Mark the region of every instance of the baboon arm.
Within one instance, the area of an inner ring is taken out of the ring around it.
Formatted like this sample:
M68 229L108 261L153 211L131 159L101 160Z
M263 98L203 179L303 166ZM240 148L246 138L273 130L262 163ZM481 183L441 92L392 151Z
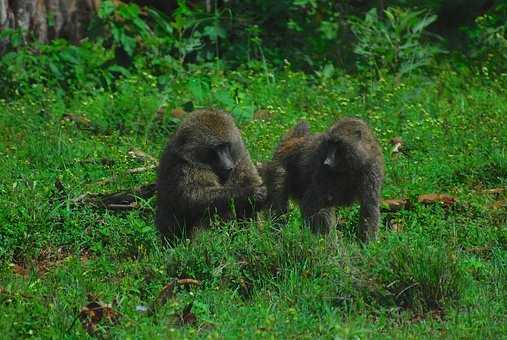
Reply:
M287 213L288 209L289 192L288 191L287 175L285 170L282 167L272 170L272 176L270 186L269 198L270 202L271 208L275 214L275 216Z
M220 215L224 215L229 209L231 201L234 201L236 208L241 207L248 201L248 197L250 193L250 188L246 187L238 187L227 185L221 185L218 181L214 179L214 175L209 171L193 171L188 173L180 184L179 192L181 199L179 203L183 209L190 207L195 211L204 211L208 209L215 209Z
M244 158L237 164L232 175L231 181L232 185L243 186L249 187L262 185L262 180L256 168L253 164L249 158Z
M220 186L204 186L194 182L194 190L184 192L181 198L186 205L196 211L204 211L209 208L216 209L219 213L227 211L231 200L233 200L236 193L229 188Z
M252 162L249 157L244 157L237 165L231 179L231 184L235 189L235 191L239 190L238 194L235 198L236 215L241 218L249 218L254 216L256 212L265 206L267 198L267 194L266 183L264 183L257 169Z

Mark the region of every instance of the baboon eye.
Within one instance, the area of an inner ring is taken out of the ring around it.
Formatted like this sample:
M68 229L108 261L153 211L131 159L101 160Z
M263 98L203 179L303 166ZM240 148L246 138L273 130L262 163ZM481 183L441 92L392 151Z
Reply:
M223 151L229 151L229 145L225 143L224 143L209 149L208 152L208 158L210 162L219 161L220 155L221 154L225 152Z
M224 151L230 154L231 152L231 147L229 143L223 143L225 144L220 144L217 148L217 150L219 150L223 152Z
M211 163L215 161L218 158L217 153L214 149L215 148L202 148L197 150L197 156L200 162L207 163Z
M215 160L218 156L218 154L216 150L214 149L208 149L207 152L207 159L210 161Z
M362 131L360 130L355 130L354 133L358 138L361 138L362 136Z

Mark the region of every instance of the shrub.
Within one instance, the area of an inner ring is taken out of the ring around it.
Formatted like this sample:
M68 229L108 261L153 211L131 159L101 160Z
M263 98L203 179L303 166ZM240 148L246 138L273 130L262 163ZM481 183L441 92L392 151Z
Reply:
M475 26L467 29L466 31L471 41L472 47L470 56L496 71L505 71L505 65L507 62L507 25L506 21L507 15L507 5L498 5L492 13L487 13L475 19Z
M443 244L426 244L420 241L416 243L398 239L394 245L385 245L369 254L372 258L370 264L374 282L380 283L386 290L381 302L389 304L393 303L401 307L424 311L442 309L445 303L455 301L461 297L464 287L465 274L460 265L456 254Z
M430 15L424 11L413 11L397 8L388 8L385 12L385 19L380 18L375 7L365 15L364 19L354 18L350 19L351 29L358 40L353 51L359 56L358 69L365 69L373 68L378 74L385 70L402 75L429 64L433 57L442 50L434 46L423 42L423 36L427 27L436 20L436 15Z

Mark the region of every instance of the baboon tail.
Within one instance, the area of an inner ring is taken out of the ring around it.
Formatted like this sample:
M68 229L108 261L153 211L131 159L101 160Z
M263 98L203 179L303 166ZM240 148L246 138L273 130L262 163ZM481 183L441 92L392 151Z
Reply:
M304 137L308 136L310 133L310 128L307 122L301 120L283 137L277 148L275 152L275 157L285 163L293 156L295 150L299 149L299 145L304 141Z
M303 120L300 120L296 125L285 137L284 140L288 140L294 138L298 138L303 137L309 134L310 132L310 128L307 122Z
M309 134L310 134L310 128L307 122L303 120L301 120L284 136L279 144L278 149L279 149L288 143L291 143L291 140L300 138L304 137Z

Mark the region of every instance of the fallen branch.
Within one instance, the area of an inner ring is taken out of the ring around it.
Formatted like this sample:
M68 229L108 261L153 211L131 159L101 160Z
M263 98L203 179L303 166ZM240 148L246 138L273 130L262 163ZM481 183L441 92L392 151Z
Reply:
M127 152L132 157L140 161L144 162L148 161L150 162L157 163L158 161L156 158L148 154L141 150L137 149L133 149Z
M96 125L91 122L91 120L83 116L78 115L70 113L69 113L62 115L62 120L74 122L79 129L92 131L93 132L99 132L100 128Z
M390 212L394 212L406 209L408 208L410 203L408 199L404 198L400 198L398 199L387 199L382 201L381 204L381 208L383 211Z
M126 173L131 174L136 174L148 171L148 170L152 170L157 168L157 165L153 164L148 166L135 168L129 169L126 172Z
M125 172L128 174L137 174L156 169L158 165L153 164L148 166L129 169L128 168ZM111 176L113 177L106 178L98 181L97 184L102 185L107 184L113 182L117 180L118 176Z
M189 285L200 286L201 282L195 279L187 278L182 279L176 279L165 285L162 289L157 299L153 303L151 307L149 308L148 313L151 314L155 313L157 309L161 307L170 299L174 297L174 290L176 285L184 286Z
M136 209L141 207L138 202L138 199L147 200L156 194L156 185L152 183L130 190L126 190L114 193L108 193L104 194L87 192L71 200L73 204L80 205L84 204L111 210L127 210Z

